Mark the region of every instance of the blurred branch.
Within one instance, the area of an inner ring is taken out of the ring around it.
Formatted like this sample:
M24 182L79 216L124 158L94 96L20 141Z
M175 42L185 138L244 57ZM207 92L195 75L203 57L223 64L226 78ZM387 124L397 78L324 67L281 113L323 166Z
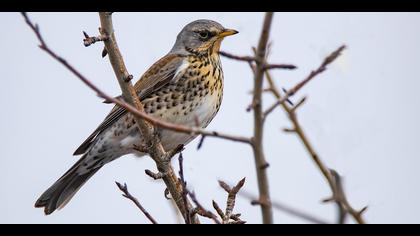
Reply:
M297 91L312 78L316 75L325 70L327 65L337 58L340 53L344 48L344 46L342 46L325 59L320 68L312 72L307 78L292 89L287 92L286 95L281 95L279 90L276 86L272 78L270 73L267 71L265 72L266 78L269 84L270 89L277 100L283 102L277 102L278 105L281 105L286 112L289 118L293 125L293 129L288 129L288 132L296 133L310 155L312 159L323 175L327 181L333 193L333 199L339 204L339 208L344 209L360 224L366 223L362 217L363 210L358 212L353 209L347 201L348 200L343 201L344 192L338 190L342 189L341 185L341 181L337 181L330 171L318 156L313 147L310 143L299 122L297 118L296 113L297 107L292 107L285 103L285 96L292 94L290 91L294 91L293 93ZM299 102L297 106L300 107L303 102ZM338 198L337 196L342 196Z
M158 224L157 222L148 212L139 202L138 199L131 195L129 191L128 190L127 184L125 184L123 185L118 182L116 182L116 184L121 191L123 192L122 196L132 201L143 213L153 224Z
M302 219L315 224L331 224L326 221L321 219L317 217L302 211L291 207L287 205L273 200L272 203L273 208L277 210L281 211L285 213ZM254 205L259 204L259 202L256 197L250 193L245 191L240 191L239 195L249 200L250 200L251 204Z

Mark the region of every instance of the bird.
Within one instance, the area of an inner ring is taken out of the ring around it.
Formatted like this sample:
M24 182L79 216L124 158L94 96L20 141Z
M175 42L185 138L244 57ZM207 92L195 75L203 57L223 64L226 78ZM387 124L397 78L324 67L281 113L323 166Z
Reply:
M134 85L135 90L144 107L144 111L155 118L179 125L194 126L198 125L205 129L219 111L223 96L223 84L224 78L219 54L221 43L225 37L237 34L236 30L226 28L216 21L201 19L187 24L179 33L171 50L164 56L153 64L140 78ZM116 105L105 118L102 122L73 154L83 156L49 188L43 193L35 203L35 207L44 209L44 213L48 215L65 206L85 183L106 164L124 155L131 154L138 156L146 156L137 147L144 142L138 129L133 115L121 107ZM168 130L158 129L158 134L164 149L168 151L192 141L198 135L179 133Z

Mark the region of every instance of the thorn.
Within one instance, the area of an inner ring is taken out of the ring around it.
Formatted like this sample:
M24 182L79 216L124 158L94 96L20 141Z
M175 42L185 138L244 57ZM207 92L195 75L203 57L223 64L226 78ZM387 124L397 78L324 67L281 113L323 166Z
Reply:
M283 132L290 133L294 133L297 131L295 129L291 128L283 128Z
M299 107L305 103L306 99L306 97L303 97L292 109L293 112L295 112Z
M248 112L252 111L253 107L253 104L251 104L247 106L246 111L247 112Z
M124 78L124 82L128 83L129 82L133 79L133 75L129 74L131 75L129 75Z
M368 208L368 206L365 206L365 207L361 209L358 213L359 217L360 216L364 213L365 213Z
M170 195L170 193L168 189L166 188L165 187L164 196L167 200L171 200L172 198Z
M286 99L286 102L290 104L292 106L294 106L293 102L289 99ZM284 88L282 88L282 91L285 93L289 93L287 92L289 91Z
M259 167L261 170L267 169L270 165L269 163L265 163Z
M252 200L251 203L252 206L261 205L263 204L258 200Z
M334 197L328 197L330 198L323 199L322 202L323 203L328 203L336 201Z
M106 57L108 53L105 47L104 48L101 55L102 55L102 58L105 58Z
M200 150L203 144L206 137L205 135L201 135L201 137L197 147L197 150Z

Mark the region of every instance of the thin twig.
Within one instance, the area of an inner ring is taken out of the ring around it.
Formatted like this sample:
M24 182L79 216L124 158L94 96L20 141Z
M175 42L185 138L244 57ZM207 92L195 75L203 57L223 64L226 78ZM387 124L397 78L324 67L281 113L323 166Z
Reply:
M343 45L333 52L327 57L325 58L323 62L316 70L312 71L311 72L306 78L299 83L295 85L292 89L290 89L283 95L281 99L279 99L264 112L264 117L266 117L279 105L283 103L292 96L315 77L325 71L328 65L341 55L341 53L346 47L347 46Z
M149 176L155 180L162 179L166 174L161 172L155 173L147 169L145 170L145 174Z
M106 100L111 101L126 108L135 115L137 124L146 140L151 141L151 145L145 145L151 147L149 151L150 155L155 161L159 171L163 173L167 173L163 179L178 207L181 212L185 213L187 208L191 207L192 205L184 206L181 196L181 191L179 182L171 166L166 160L166 153L160 143L157 136L152 134L152 127L145 122L142 118L147 117L143 111L142 106L130 82L126 78L130 77L124 66L122 57L118 49L113 32L111 14L107 13L100 13L100 15L102 26L102 32L105 33L108 38L105 42L110 58L113 67L123 93L124 100L136 105L135 107L105 94L96 87L77 70L72 66L63 58L59 56L48 47L40 33L38 25L35 25L31 22L26 13L21 13L25 20L25 21L35 34L40 43L39 47L48 54L59 62L80 79L89 87L95 91L98 95ZM198 218L194 217L194 221L199 223Z
M179 170L180 182L182 186L182 197L185 205L187 205L188 200L188 196L187 183L185 180L184 175L183 161L183 157L182 153L180 153L178 158L179 166ZM187 209L185 220L186 225L187 224L191 224L191 219L190 215L191 209Z
M246 56L242 56L234 55L234 54L223 51L220 51L219 53L220 55L230 59L247 62L251 63L256 61L257 60L256 57ZM283 69L292 70L298 68L294 65L290 64L266 64L263 66L265 70L276 69Z
M297 68L295 65L289 64L268 64L264 66L264 69L267 70L276 69L280 69L293 70Z
M291 107L283 102L278 104L280 104L288 115L289 118L293 125L293 128L289 130L297 135L302 142L307 151L312 159L327 181L333 194L333 197L336 201L335 196L337 196L337 182L331 172L327 167L322 161L309 141L300 124L297 118L296 113L296 108ZM284 99L284 95L282 96L279 90L276 86L272 78L270 73L266 70L265 74L273 95L276 99L280 101ZM364 224L365 222L362 216L363 210L358 212L353 209L347 201L344 203L340 203L347 205L346 209L351 216L360 224ZM327 62L331 62L334 58L330 56L323 63L324 67L328 64ZM340 50L336 50L335 52L340 52ZM330 55L338 55L334 53ZM340 194L344 195L344 191ZM340 46L341 50L345 48L341 47Z
M224 182L223 181L219 181L219 185L228 193L228 197L227 201L226 208L224 215L223 222L224 224L228 224L231 219L232 213L234 209L235 205L236 197L238 193L245 183L245 178L244 178L238 182L237 185L232 188L231 188ZM216 211L218 211L216 208L215 206Z
M225 57L231 59L242 61L249 62L253 62L257 59L255 57L245 56L238 56L227 52L221 51L219 53L220 55Z
M194 203L197 206L193 212L194 213L198 214L201 216L211 219L217 224L221 224L220 220L218 218L215 214L210 211L205 209L203 206L198 200L195 194L195 193L188 191L188 195L192 198L191 199Z
M201 137L197 146L197 150L200 150L202 146L204 143L206 136L205 135L201 135Z
M364 207L362 210L358 211L353 208L349 203L346 196L342 183L342 179L340 175L339 175L337 171L330 169L330 172L333 178L334 182L334 186L333 197L330 199L335 202L336 202L338 210L338 223L340 224L344 224L345 222L346 217L348 214L353 216L356 221L356 222L364 224L364 220L362 217L363 212L367 211L367 207ZM326 202L328 201L323 201Z
M88 35L84 30L83 33L83 34L85 38L83 40L84 46L87 47L91 45L96 43L97 42L104 41L108 39L107 37L103 37L103 35L95 36L92 37Z
M115 182L119 189L123 192L122 196L132 201L141 211L153 224L158 224L157 222L143 206L139 203L138 199L131 195L131 194L128 190L127 184L125 184L123 185L118 182Z
M147 121L138 116L135 116L136 123L139 131L143 138L147 147L149 147L148 153L153 160L155 161L158 171L165 174L162 178L166 186L177 205L180 212L182 212L185 218L189 218L187 213L192 206L188 201L184 202L182 199L182 189L169 160L174 153L168 154L163 147L159 137L154 130L154 126ZM137 110L144 113L143 105L140 101L136 91L131 82L132 77L128 72L125 66L123 58L119 50L114 31L112 20L112 14L109 12L100 12L99 15L101 26L101 35L107 38L104 43L108 56L121 89L123 99ZM192 219L194 223L199 223L198 217Z

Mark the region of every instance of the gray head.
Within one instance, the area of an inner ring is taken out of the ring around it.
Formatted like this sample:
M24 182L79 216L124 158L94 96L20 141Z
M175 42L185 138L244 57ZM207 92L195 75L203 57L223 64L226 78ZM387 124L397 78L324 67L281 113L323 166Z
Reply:
M210 53L218 52L220 48L220 44L224 37L236 34L239 31L224 28L222 25L217 22L209 20L196 20L186 25L177 36L177 39L170 53L175 53L188 54L192 52L201 52L210 51Z

